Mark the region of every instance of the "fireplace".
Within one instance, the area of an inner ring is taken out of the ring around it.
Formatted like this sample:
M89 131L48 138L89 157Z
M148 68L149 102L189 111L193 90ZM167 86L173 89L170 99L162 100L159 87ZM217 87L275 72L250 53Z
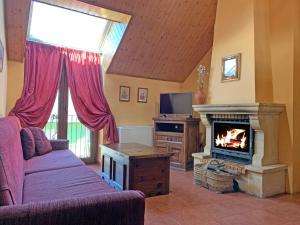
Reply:
M215 158L224 159L224 162L229 161L236 161L227 163L235 166L232 168L240 168L240 174L236 179L241 190L247 193L260 197L267 197L286 192L286 177L287 165L279 163L279 145L278 145L280 125L280 114L285 112L285 105L275 104L250 103L248 104L224 104L194 105L193 109L199 113L202 123L205 127L205 135L206 139L205 144L204 151L199 153L193 153L194 161L194 165L205 161L210 158Z
M211 142L212 150L211 148L212 157L215 158L227 160L244 164L251 164L252 160L253 152L253 139L254 135L251 127L249 121L236 121L230 120L226 121L212 120L212 133L211 138L212 136Z

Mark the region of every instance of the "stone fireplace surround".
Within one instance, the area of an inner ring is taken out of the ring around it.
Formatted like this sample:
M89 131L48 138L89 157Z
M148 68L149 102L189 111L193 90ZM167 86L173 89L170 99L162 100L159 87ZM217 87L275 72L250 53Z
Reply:
M285 105L273 104L254 103L252 104L220 104L198 105L194 105L193 109L200 114L201 121L206 129L206 145L203 152L193 154L195 164L200 161L211 157L211 122L213 118L238 119L249 119L250 124L254 132L254 154L252 160L252 164L246 165L240 165L245 171L237 180L242 191L261 198L268 197L286 192L286 181L287 165L279 164L278 136L279 132L279 124L280 114L285 111Z

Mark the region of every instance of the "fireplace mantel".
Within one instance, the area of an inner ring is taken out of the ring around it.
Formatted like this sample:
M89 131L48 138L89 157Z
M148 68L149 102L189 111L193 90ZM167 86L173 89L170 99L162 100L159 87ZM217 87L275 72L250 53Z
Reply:
M285 192L285 179L287 166L279 163L278 139L280 114L285 111L285 105L279 104L249 103L251 104L220 104L198 105L193 105L193 109L200 114L201 121L206 129L206 145L203 153L197 153L193 155L195 163L199 160L211 157L211 122L213 118L236 119L249 119L250 124L254 132L254 154L252 160L252 164L245 166L246 173L239 181L241 189L248 193L261 197L266 197Z
M194 111L198 112L201 114L249 114L249 115L262 113L273 114L277 114L283 112L285 109L285 105L281 104L277 104L255 103L249 103L247 104L217 104L197 105L193 105L193 107Z

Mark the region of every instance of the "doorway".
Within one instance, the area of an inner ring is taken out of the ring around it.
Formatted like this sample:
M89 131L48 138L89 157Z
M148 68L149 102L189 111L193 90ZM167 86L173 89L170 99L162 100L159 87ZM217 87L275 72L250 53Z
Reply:
M98 142L98 132L93 132L88 128L81 123L78 118L74 107L69 89L67 83L65 66L63 66L62 75L60 85L52 111L47 123L44 129L46 135L50 140L57 139L69 139L69 148L76 156L80 158L86 163L96 163L96 158Z

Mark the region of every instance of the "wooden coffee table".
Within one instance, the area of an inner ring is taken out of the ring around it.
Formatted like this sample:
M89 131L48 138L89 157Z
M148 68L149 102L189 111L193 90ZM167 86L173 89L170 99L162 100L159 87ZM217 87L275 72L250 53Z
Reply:
M169 193L170 162L170 157L173 153L155 150L154 148L140 144L134 143L123 143L121 144L117 144L101 145L102 175L105 181L118 190L139 190L145 193L146 196L151 196L165 194Z

